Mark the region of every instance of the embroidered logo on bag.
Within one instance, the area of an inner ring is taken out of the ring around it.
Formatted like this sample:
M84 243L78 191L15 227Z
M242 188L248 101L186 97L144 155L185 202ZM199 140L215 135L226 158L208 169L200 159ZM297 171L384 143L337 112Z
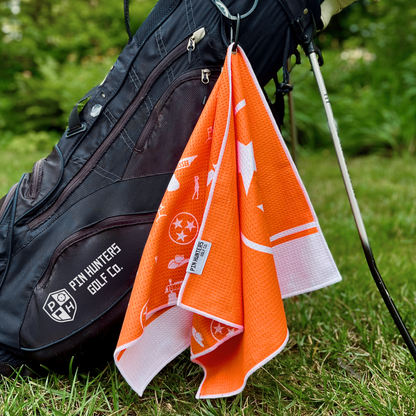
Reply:
M43 307L43 310L55 321L60 323L73 321L75 317L77 309L77 305L75 299L71 295L66 289L62 289L55 292L50 293L47 298Z
M192 252L187 269L187 272L190 273L201 275L205 266L205 265L212 243L197 239Z

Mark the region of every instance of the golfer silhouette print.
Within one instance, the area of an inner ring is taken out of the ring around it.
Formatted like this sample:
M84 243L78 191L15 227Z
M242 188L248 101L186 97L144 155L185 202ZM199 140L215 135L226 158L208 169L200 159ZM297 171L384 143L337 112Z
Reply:
M199 176L195 176L194 179L195 183L194 192L192 199L199 199Z

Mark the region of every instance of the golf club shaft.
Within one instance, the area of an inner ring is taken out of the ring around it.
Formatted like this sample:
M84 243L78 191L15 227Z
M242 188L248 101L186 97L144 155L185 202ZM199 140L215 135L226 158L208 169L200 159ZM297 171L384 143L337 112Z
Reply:
M297 166L297 131L295 117L295 109L294 102L293 91L289 91L288 96L289 110L290 120L291 138L291 142L292 158L296 166ZM289 74L289 84L291 84L291 77Z
M328 97L325 85L317 58L315 53L311 52L308 56L321 96L326 114L336 153L342 176L354 218L363 248L368 265L375 282L382 297L392 317L404 340L415 361L416 361L416 345L405 325L390 295L378 270L375 262L359 208L348 172L339 137L336 124Z

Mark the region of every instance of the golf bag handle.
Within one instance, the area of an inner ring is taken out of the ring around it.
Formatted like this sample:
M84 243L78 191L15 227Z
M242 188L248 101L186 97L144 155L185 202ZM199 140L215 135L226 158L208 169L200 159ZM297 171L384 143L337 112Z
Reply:
M129 38L128 43L130 43L132 39L132 34L130 26L129 9L129 0L124 0L124 9L125 23L126 31L128 35Z
M251 9L246 13L240 16L234 16L230 13L228 9L221 0L211 0L214 4L227 19L238 21L247 17L255 10L258 4L259 0L254 0L254 3ZM129 0L124 0L124 9L125 23L126 31L128 35L129 39L128 43L130 43L132 39L132 34L130 25L129 10Z

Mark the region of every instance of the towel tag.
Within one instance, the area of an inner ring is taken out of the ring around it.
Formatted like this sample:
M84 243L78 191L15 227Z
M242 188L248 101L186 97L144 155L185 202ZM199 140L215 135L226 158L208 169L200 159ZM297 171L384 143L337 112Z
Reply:
M190 260L188 264L187 271L189 273L200 275L202 274L212 243L197 239L194 245Z

